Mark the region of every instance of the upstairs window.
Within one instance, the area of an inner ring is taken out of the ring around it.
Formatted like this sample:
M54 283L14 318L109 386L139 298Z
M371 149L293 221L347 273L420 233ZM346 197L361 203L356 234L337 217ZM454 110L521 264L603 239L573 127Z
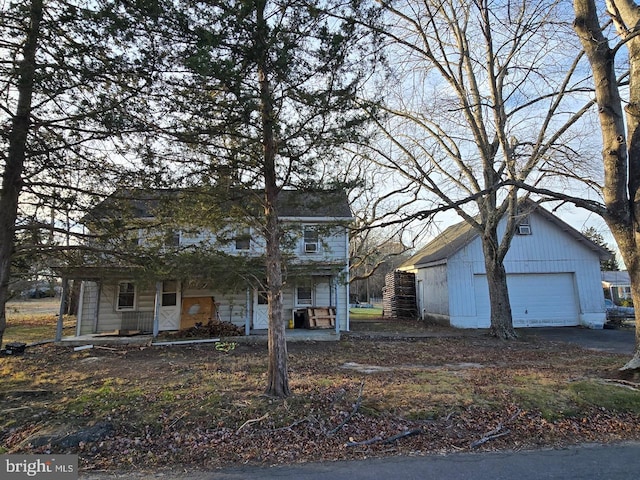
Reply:
M304 253L315 253L319 251L319 240L318 231L313 227L305 227L304 232Z
M178 247L180 244L180 232L175 230L170 230L166 232L165 233L164 242L164 246L169 247Z
M250 250L251 243L250 228L247 227L239 230L235 239L235 250L241 251L245 251Z
M520 221L517 226L516 234L520 235L531 235L532 232L529 217L525 215Z
M135 296L136 292L135 285L131 282L120 282L118 288L118 292L116 309L119 311L130 310L134 310L135 304Z
M172 229L159 229L151 228L149 229L139 229L139 240L137 240L137 245L153 248L172 248L180 246L180 231Z
M133 248L134 248L140 245L140 232L136 230L135 232L129 232L127 233L126 242L128 247Z

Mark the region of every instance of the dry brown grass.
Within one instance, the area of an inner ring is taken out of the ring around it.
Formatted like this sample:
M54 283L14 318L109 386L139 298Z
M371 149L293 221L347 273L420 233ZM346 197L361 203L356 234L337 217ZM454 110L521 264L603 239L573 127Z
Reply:
M10 301L6 306L7 322L7 328L4 335L3 344L14 342L20 342L28 344L49 340L55 338L56 325L59 312L60 300L56 298ZM72 335L75 324L75 317L65 317L64 324L64 335Z
M373 455L471 450L471 444L502 423L508 434L482 444L479 449L505 449L550 446L587 441L602 442L640 438L640 392L621 384L605 382L619 380L617 369L626 358L538 340L503 342L480 335L445 338L439 329L430 337L407 340L349 338L333 343L289 344L290 383L294 395L283 401L262 396L266 383L267 345L240 344L227 354L216 350L213 345L177 347L120 348L116 350L95 349L78 352L50 345L29 348L24 356L0 357L0 374L4 382L0 394L0 452L72 451L81 455L83 469L155 468L170 464L204 468L240 462L277 463L329 459L359 458ZM103 438L63 448L55 442L61 433L81 430L100 422L111 428ZM409 430L417 433L393 442L354 446L347 445L379 437L385 439ZM37 448L32 444L47 433L53 440Z

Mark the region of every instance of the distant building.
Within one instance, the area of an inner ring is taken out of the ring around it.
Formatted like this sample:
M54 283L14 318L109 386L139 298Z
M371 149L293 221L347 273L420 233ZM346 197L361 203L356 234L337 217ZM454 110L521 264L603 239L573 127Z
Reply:
M631 299L630 277L627 271L601 271L602 285L605 292L605 297L611 299L615 305L619 305L622 300L627 300Z

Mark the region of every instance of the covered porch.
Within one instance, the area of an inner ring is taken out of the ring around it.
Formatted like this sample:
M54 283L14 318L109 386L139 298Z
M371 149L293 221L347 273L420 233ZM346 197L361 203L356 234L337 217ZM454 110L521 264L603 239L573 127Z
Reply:
M198 280L183 282L175 280L149 281L137 283L127 299L128 290L118 287L122 284L133 285L136 280L122 281L137 278L137 272L131 269L84 268L64 271L62 300L60 306L60 320L65 309L69 280L81 281L79 307L74 338L63 340L68 343L72 341L77 344L83 342L145 344L154 343L162 331L181 331L199 324L205 325L212 320L215 325L222 322L234 325L253 341L260 341L267 338L267 305L265 292L247 285L244 290L231 294L218 294L214 285ZM339 339L339 332L348 328L348 312L345 300L342 313L339 309L340 302L347 287L339 285L334 271L305 271L307 281L302 281L296 275L289 278L293 286L283 292L284 301L283 318L289 341L322 341ZM302 312L307 321L297 322ZM61 332L56 337L56 341L63 342ZM127 309L122 308L121 300L126 303ZM219 333L212 331L213 337Z

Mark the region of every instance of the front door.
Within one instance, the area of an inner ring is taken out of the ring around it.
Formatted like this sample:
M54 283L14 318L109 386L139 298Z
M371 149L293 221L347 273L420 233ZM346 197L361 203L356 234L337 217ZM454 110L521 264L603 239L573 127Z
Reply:
M267 292L262 290L256 290L254 297L254 308L253 329L268 329L268 307Z
M179 282L173 280L162 282L162 287L161 304L159 310L159 331L170 330L180 330L180 311L181 305L180 296L180 287Z

